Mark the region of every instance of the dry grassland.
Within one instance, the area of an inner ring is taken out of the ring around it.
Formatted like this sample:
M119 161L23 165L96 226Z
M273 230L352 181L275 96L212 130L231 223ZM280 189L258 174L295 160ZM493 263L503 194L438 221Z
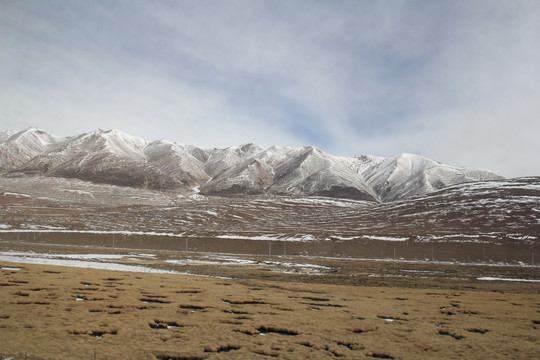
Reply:
M385 359L482 359L534 359L540 354L540 295L486 291L440 290L391 287L375 287L252 280L235 280L194 276L121 272L11 263L4 262L0 265L22 269L0 269L0 354L18 359L226 359L261 359L272 358L295 359L321 359L339 357L346 359L380 358Z

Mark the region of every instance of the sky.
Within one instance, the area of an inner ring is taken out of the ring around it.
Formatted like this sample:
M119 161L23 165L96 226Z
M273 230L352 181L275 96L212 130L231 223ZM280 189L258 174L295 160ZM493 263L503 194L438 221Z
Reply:
M163 139L200 146L221 148L251 142L265 147L273 145L301 146L314 145L334 155L350 156L364 154L388 156L404 152L418 154L446 164L492 170L508 177L540 175L540 2L536 0L458 0L446 1L352 0L319 1L311 0L198 0L194 1L136 0L0 0L0 130L17 130L33 126L59 136L70 136L99 129L116 129L147 140Z

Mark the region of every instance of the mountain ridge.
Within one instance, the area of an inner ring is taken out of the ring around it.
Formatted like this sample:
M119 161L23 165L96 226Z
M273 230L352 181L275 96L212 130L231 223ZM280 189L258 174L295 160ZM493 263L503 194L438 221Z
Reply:
M203 148L164 140L148 141L114 130L101 129L71 137L58 137L36 128L31 127L20 131L0 131L0 173L4 176L32 174L68 178L76 178L92 182L176 192L180 194L200 193L204 195L236 196L257 194L278 195L323 196L380 202L388 202L428 193L450 186L467 182L504 179L501 175L489 171L445 165L418 155L403 153L386 158L369 155L347 157L331 155L314 146L299 147L273 146L266 149L251 143L220 149Z

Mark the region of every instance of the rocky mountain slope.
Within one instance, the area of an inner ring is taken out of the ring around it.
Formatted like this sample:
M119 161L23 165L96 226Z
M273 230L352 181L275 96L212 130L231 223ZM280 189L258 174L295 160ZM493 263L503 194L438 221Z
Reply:
M99 130L73 137L61 138L35 128L30 128L17 132L0 132L0 174L5 177L37 175L66 178L75 178L92 182L168 191L184 194L199 192L206 195L248 195L259 194L276 195L323 196L380 202L394 201L432 192L453 185L469 182L502 179L500 175L488 171L460 168L441 164L423 157L411 154L400 154L387 158L365 155L354 157L341 157L333 156L313 146L298 148L276 146L265 149L253 144L248 144L221 149L208 149L161 140L152 142L128 135L116 130Z

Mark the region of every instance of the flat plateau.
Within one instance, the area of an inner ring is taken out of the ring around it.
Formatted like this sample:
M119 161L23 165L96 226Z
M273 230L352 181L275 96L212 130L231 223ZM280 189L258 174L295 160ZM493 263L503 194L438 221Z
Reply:
M463 359L533 359L540 353L540 286L537 267L502 267L390 261L366 261L323 258L242 256L202 253L117 249L29 244L1 242L1 253L18 255L22 262L0 260L0 356L5 359L262 359L320 359L340 357L346 359ZM163 273L85 268L29 263L28 259L46 254L49 259L81 259L98 264L129 265L159 270ZM502 279L519 279L525 281L506 281Z

